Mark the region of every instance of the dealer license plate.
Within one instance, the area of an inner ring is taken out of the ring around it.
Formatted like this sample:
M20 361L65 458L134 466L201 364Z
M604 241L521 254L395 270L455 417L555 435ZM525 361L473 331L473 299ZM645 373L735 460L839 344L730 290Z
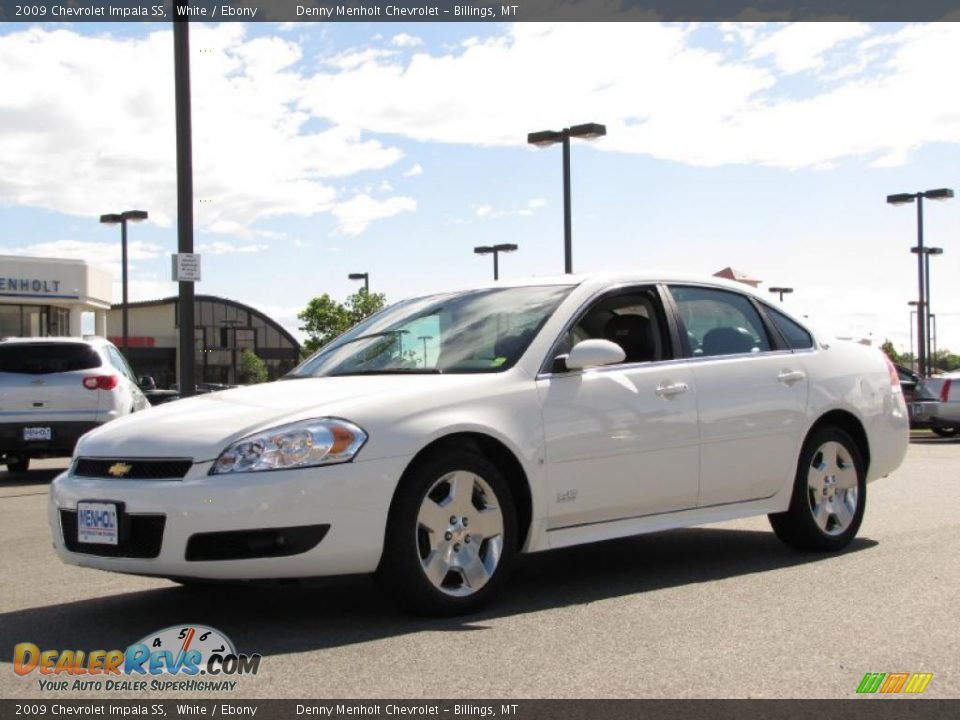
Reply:
M52 439L52 432L50 427L25 427L23 430L23 441L48 441Z
M112 503L79 502L77 508L78 542L83 543L118 545L118 517L117 506Z

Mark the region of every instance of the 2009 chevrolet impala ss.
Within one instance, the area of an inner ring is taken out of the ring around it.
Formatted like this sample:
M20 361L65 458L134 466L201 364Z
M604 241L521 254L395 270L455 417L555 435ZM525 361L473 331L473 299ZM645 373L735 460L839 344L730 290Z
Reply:
M374 572L408 608L432 614L474 610L501 588L516 554L765 513L786 544L811 551L837 551L854 539L863 518L867 483L898 468L908 445L908 419L896 372L878 350L851 343L825 343L795 320L738 285L710 279L569 276L410 299L380 312L330 343L279 381L183 400L115 421L82 437L70 467L51 486L49 515L56 548L63 561L81 566L188 581L299 577Z

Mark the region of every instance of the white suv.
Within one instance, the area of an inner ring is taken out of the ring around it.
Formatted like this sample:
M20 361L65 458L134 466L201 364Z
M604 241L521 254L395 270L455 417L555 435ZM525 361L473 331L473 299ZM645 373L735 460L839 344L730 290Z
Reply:
M11 338L0 341L0 462L13 472L26 472L31 458L52 457L70 455L80 435L113 419L150 407L128 364L113 344L102 338Z

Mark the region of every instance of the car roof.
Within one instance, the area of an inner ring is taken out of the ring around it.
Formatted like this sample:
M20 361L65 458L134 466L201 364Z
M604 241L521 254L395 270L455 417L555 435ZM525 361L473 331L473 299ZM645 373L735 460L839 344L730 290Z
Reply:
M542 276L532 276L495 281L489 281L473 285L447 288L437 293L426 293L428 295L477 290L518 287L555 286L571 286L590 285L598 289L607 286L613 287L628 284L681 283L692 283L723 288L751 295L768 302L756 289L746 284L714 276L671 271L659 272L628 273L622 272L601 272L578 274Z
M39 343L48 344L75 344L102 345L111 344L104 338L91 336L89 337L70 337L58 336L56 337L8 337L0 339L0 342L11 344L35 344Z

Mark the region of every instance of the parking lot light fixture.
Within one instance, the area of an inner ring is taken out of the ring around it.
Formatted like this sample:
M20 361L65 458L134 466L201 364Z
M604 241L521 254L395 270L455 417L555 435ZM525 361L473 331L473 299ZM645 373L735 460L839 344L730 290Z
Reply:
M364 280L364 289L366 294L369 294L369 273L351 273L348 275L348 279L353 280Z
M100 223L110 225L121 224L121 244L122 286L122 348L124 356L128 357L128 255L127 222L138 222L148 219L148 211L138 210L129 210L118 214L115 213L100 215Z
M564 208L564 241L565 273L570 275L573 271L572 266L572 228L570 166L570 138L574 137L587 140L597 139L606 135L606 127L598 123L586 123L565 128L561 131L546 130L529 133L527 137L528 144L540 147L546 147L558 143L562 143L563 151L563 186Z
M778 293L781 304L783 303L785 294L792 294L795 290L791 287L770 287L768 292L774 293Z
M501 252L506 253L518 250L518 244L504 243L491 246L479 246L474 248L474 253L480 255L493 254L494 279L496 282L499 278L499 270L498 257Z
M918 293L917 351L918 357L918 370L921 375L929 375L930 298L929 291L929 261L923 245L923 199L946 200L954 197L954 191L949 188L939 188L913 193L900 193L887 196L886 203L897 206L917 202L917 245L910 250L917 255Z

